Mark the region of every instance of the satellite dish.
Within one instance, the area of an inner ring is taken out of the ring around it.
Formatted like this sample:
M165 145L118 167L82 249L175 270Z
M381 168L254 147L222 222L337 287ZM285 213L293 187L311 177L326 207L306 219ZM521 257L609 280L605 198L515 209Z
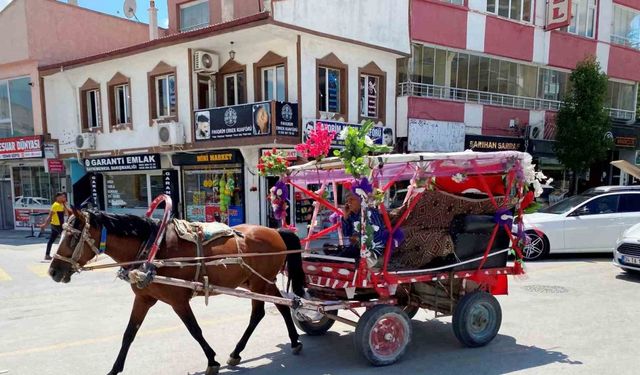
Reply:
M125 0L123 7L123 11L125 16L130 19L136 17L135 15L137 7L136 0Z

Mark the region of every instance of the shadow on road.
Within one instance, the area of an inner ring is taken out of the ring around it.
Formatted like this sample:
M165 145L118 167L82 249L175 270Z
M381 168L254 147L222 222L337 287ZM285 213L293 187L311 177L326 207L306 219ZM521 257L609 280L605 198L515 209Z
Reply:
M630 273L623 271L622 270L620 274L616 275L616 279L618 280L636 283L640 283L640 272L636 273Z
M454 337L450 324L436 320L428 321L414 321L412 341L404 357L397 363L389 367L371 367L353 347L353 332L341 336L336 332L329 332L323 337L302 336L301 341L306 345L301 356L291 356L288 343L279 345L280 351L255 358L244 358L239 367L224 366L220 372L234 374L246 374L253 373L281 375L285 373L295 374L300 373L311 375L366 373L371 374L400 374L404 372L438 374L453 374L478 373L496 375L534 368L556 363L581 365L582 362L572 360L561 352L531 346L519 345L514 337L499 335L486 347L472 349L463 347ZM245 366L267 359L270 363L250 368ZM203 371L192 375L204 375Z

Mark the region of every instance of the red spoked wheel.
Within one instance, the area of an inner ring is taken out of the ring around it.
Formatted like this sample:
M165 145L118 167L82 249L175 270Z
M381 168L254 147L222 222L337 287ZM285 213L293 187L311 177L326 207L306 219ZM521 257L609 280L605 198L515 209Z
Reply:
M397 361L404 353L411 339L412 332L410 319L404 311L400 307L385 305L379 305L371 308L365 312L358 323L356 328L355 341L356 348L360 351L369 362L376 366L382 366L391 364Z

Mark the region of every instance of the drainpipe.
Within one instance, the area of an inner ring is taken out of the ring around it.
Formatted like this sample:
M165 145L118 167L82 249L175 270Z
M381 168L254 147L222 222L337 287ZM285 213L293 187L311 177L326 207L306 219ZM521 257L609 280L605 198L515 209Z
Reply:
M234 19L234 0L222 0L222 5L221 3L222 9L221 15L222 17L222 22L228 22Z
M148 10L149 18L149 36L150 40L153 40L158 39L158 28L157 13L157 9L155 6L155 2L156 1L152 0L150 2L150 6Z

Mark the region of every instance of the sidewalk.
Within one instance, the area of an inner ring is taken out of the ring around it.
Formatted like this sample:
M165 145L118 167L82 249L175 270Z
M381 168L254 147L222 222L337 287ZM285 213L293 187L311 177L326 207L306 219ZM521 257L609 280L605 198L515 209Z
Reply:
M41 243L47 243L49 237L49 233L48 231L44 233L38 238L39 231L34 231L35 237L26 238L31 234L31 230L0 230L0 246L5 245L25 245Z

